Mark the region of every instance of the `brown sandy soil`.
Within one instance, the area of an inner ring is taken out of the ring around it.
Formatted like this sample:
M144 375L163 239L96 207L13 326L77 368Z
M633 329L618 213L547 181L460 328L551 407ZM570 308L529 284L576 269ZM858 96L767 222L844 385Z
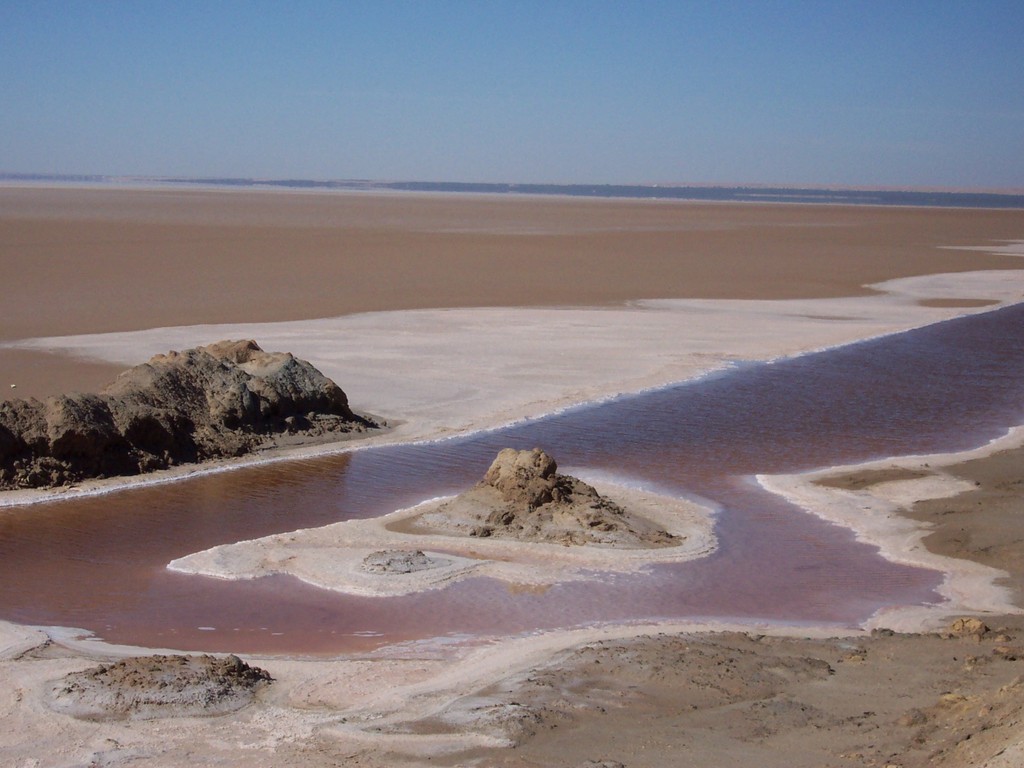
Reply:
M967 559L1007 572L1009 576L996 582L1012 588L1017 605L1024 605L1024 463L1024 448L1015 448L943 468L943 473L975 485L975 489L952 497L918 501L902 514L926 524L932 531L922 540L930 552L945 556ZM893 468L889 469L854 471L816 482L821 485L848 490L859 490L884 482L929 477L929 468Z
M923 540L930 551L958 558L967 558L1009 573L1009 577L999 582L1013 589L1016 603L1024 606L1024 448L999 453L987 458L964 463L952 468L950 474L976 484L977 489L952 498L919 502L907 513L914 519L929 523L935 530Z
M882 483L918 479L929 476L929 472L898 467L882 469L861 470L856 472L824 478L816 481L818 485L845 490L862 490Z
M997 623L982 636L892 634L883 630L874 634L818 639L732 631L712 634L655 634L624 640L589 641L524 668L498 659L487 675L466 674L466 685L425 699L422 684L438 673L459 679L464 671L413 653L392 662L371 659L315 663L278 660L259 661L278 681L257 692L254 703L237 712L215 717L161 718L98 723L55 712L42 700L65 676L90 666L57 646L44 646L3 665L7 682L0 705L11 730L0 741L0 755L13 765L308 766L507 766L511 768L574 768L595 763L639 768L722 765L807 766L923 766L1011 768L1024 756L1024 625L1016 618ZM406 719L391 716L388 704L409 710Z
M469 753L442 764L499 766L572 768L589 760L640 768L667 766L750 765L783 767L977 765L1019 736L1024 710L1019 622L1003 633L992 633L984 639L878 633L866 638L814 640L733 633L705 636L663 636L589 645L574 651L556 664L511 684L500 684L477 695L481 715L501 710L518 717L519 746L512 750ZM447 727L443 717L430 724L439 729Z
M1024 211L725 204L421 195L310 194L196 190L53 189L0 187L0 304L5 310L0 339L128 330L171 325L304 319L376 310L468 306L598 305L642 298L783 298L847 296L866 293L863 285L895 277L970 270L1022 268L1019 257L942 249L938 246L976 246L1003 239L1019 239L1024 228Z
M125 368L121 365L83 359L74 359L65 354L18 349L0 349L0 400L34 397L40 399L73 391L86 392L99 391L111 383Z
M926 299L919 301L920 306L931 307L937 307L964 308L991 306L998 302L981 299Z

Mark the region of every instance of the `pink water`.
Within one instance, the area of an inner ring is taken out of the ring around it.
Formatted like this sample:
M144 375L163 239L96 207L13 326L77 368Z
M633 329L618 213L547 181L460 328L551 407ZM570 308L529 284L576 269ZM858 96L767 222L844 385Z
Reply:
M844 529L823 522L760 490L750 478L756 473L786 472L895 454L957 449L979 444L1024 419L1024 305L771 365L746 365L724 375L459 440L377 449L317 460L285 462L86 499L20 509L0 516L0 617L25 623L84 627L111 641L186 649L303 653L341 652L409 639L465 634L511 633L608 621L672 618L729 618L787 622L858 624L880 607L935 601L940 573L890 564ZM556 586L542 592L519 592L493 580L475 579L441 590L403 598L355 598L315 589L283 576L238 583L172 573L163 567L171 559L218 544L351 518L379 515L429 497L463 489L479 478L499 447L536 445L555 455L563 469L603 473L669 493L698 495L721 506L717 528L721 549L709 558L627 577L596 573L593 581Z

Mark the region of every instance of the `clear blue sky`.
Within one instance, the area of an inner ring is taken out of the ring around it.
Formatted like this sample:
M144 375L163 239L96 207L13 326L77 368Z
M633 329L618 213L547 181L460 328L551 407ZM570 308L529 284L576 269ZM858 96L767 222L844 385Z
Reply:
M606 183L755 183L1024 188L1024 0L913 1L645 2L485 2L216 2L0 0L0 171L103 174Z

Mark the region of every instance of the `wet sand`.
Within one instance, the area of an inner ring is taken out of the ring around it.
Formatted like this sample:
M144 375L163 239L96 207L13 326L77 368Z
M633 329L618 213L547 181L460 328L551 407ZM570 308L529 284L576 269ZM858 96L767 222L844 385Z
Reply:
M72 358L58 351L38 351L26 349L0 349L0 400L33 397L41 399L74 391L87 392L96 392L112 382L118 374L125 370L125 366L86 358Z
M436 765L579 766L592 759L634 766L737 764L788 765L1019 765L1024 754L1019 724L1024 628L1017 616L991 615L986 622L1007 629L978 639L858 632L837 640L812 639L836 630L733 627L739 633L687 635L725 626L623 627L547 634L480 644L399 647L359 658L323 662L277 659L261 662L278 681L241 713L208 720L152 721L111 725L79 721L47 710L40 695L50 680L122 650L7 625L0 626L0 711L10 726L0 751L10 762L186 765L217 761L227 765ZM412 198L119 191L0 190L0 262L20 279L3 282L4 339L211 322L301 319L408 306L615 304L630 299L680 297L768 298L870 294L863 284L902 275L1024 267L1018 257L936 248L1022 238L1024 213L635 203ZM1010 587L1022 583L1017 451L944 468L948 475L975 486L964 495L914 506L910 516L945 521L923 546L1007 570ZM883 477L891 482L914 481L928 469L914 466ZM869 490L881 482L858 467L848 485ZM68 313L38 312L48 302L68 303ZM76 363L53 375L74 383Z
M995 573L994 586L1005 593L1006 599L1014 605L1024 607L1024 497L1024 435L1020 428L987 446L959 454L901 458L848 469L840 473L824 470L810 475L819 486L855 495L862 510L871 499L887 499L901 519L913 521L920 534L920 544L932 555L976 564Z

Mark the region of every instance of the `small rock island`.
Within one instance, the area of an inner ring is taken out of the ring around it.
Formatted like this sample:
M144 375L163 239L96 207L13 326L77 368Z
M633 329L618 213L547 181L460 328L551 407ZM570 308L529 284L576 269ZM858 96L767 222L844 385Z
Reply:
M517 541L632 548L653 548L679 545L679 538L645 519L629 513L615 502L599 494L596 489L575 477L558 473L556 461L540 448L524 451L507 448L500 451L480 482L470 489L418 518L415 527L433 532L484 538L513 539Z
M353 412L342 389L308 362L287 353L267 353L253 340L220 342L179 352L157 355L148 362L129 369L98 394L72 394L0 403L0 490L63 486L89 479L133 475L190 463L241 456L267 447L306 440L323 441L379 428L377 422Z
M707 556L716 549L712 510L694 502L619 485L601 484L602 492L573 476L558 473L556 461L541 449L525 450L501 449L480 482L457 496L431 500L375 518L355 519L218 546L173 560L167 566L172 571L228 579L249 579L284 573L320 588L369 597L406 595L446 587L467 578L490 578L523 587L542 589L557 583L593 579L599 572L634 573L653 564L681 562Z

